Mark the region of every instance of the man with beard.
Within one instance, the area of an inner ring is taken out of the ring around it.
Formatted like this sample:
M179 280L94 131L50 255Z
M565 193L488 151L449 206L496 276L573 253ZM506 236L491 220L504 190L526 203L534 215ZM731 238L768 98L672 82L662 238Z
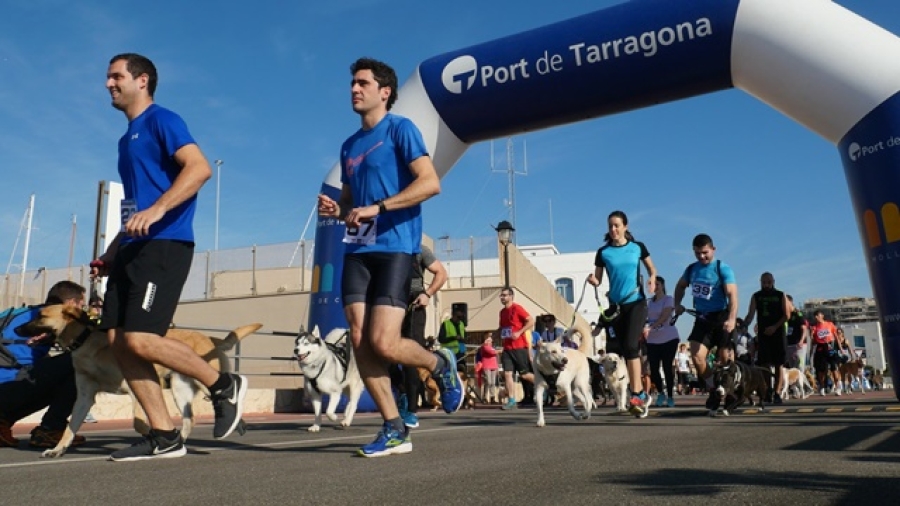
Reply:
M774 276L768 272L764 272L760 277L761 290L754 293L751 299L747 315L744 320L744 324L749 326L758 310L759 314L757 342L757 364L764 367L775 367L774 379L775 383L771 401L775 404L781 404L782 400L779 393L783 386L783 367L786 361L786 328L785 324L790 314L789 304L786 295L774 287Z

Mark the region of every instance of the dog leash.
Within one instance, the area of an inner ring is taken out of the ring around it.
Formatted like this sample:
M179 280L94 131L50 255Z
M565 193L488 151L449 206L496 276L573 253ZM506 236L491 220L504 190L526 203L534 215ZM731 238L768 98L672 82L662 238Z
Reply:
M581 290L581 294L573 312L572 317L570 323L567 328L571 328L575 322L576 316L579 310L585 295L585 289L588 283L587 277L583 285ZM597 297L596 292L598 288L594 287L595 297ZM599 297L598 302L599 304Z

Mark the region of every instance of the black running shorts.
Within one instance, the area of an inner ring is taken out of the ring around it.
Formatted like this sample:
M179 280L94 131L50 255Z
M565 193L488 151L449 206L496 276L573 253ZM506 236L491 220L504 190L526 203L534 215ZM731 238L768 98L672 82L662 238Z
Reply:
M126 332L143 332L163 336L171 324L193 259L194 243L163 239L141 241L123 244L117 252L107 284L101 329L122 329Z
M342 277L342 298L344 306L361 302L371 306L382 305L397 307L406 309L410 293L410 285L413 262L413 255L404 253L382 253L358 253L345 255Z

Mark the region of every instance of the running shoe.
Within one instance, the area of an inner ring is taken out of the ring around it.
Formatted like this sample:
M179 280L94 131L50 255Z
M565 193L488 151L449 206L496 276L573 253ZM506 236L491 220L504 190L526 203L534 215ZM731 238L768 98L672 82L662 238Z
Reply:
M673 397L668 397L667 400L667 406L670 408L674 408L675 406L675 401Z
M456 359L452 352L446 348L442 348L436 352L442 356L446 365L444 369L440 373L439 377L441 384L441 401L444 411L449 414L454 413L459 410L464 401L463 388L460 381L456 366Z
M19 443L18 439L14 437L11 431L12 423L5 419L0 419L0 447L17 447Z
M180 432L176 431L175 439L169 440L151 430L149 434L140 441L129 447L114 452L110 455L109 460L118 462L154 459L177 458L186 455L186 450Z
M629 403L629 412L639 418L645 418L649 412L649 407L651 400L650 395L649 397L645 391L638 395L632 394Z
M657 406L655 407L663 407L665 406L667 401L667 397L665 393L660 393L657 397L655 405Z
M215 416L213 435L215 439L223 439L232 433L239 424L241 420L243 408L243 402L247 392L248 386L246 377L236 374L228 373L232 380L231 385L217 392L212 393L211 398L214 410Z
M399 415L403 420L406 427L413 428L419 427L419 420L417 414L413 413L408 410L408 399L406 394L400 394L398 401L398 409Z
M65 430L50 430L38 425L31 432L31 436L29 442L29 446L39 448L55 448L64 435ZM75 434L69 446L75 447L83 445L86 441L84 436Z
M501 409L504 410L514 410L518 409L517 403L514 399L510 398L505 404L501 405Z
M381 430L377 435L374 441L362 447L358 451L358 455L369 458L408 453L412 451L412 444L409 431L404 434L394 428L390 422L385 422Z

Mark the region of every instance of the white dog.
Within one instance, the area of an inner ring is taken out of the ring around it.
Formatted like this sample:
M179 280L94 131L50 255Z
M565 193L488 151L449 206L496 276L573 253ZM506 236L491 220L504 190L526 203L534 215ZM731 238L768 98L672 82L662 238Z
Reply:
M814 390L805 374L799 368L789 368L785 367L783 370L783 386L779 395L783 399L788 399L790 393L794 390L799 390L799 398L806 399Z
M616 401L616 411L621 412L627 411L627 407L629 388L630 384L625 360L619 355L615 353L607 353L602 358L601 363L605 380L610 389L613 393Z
M543 406L544 393L551 381L566 395L567 406L570 414L577 420L584 420L589 418L594 404L590 381L590 370L587 357L582 351L570 348L564 348L558 338L555 342L540 342L532 365L535 378L535 397L539 413L537 427L545 426ZM582 403L584 411L580 413L575 409L574 393Z
M296 339L294 352L305 378L305 391L309 393L315 414L314 424L307 429L311 432L319 432L321 425L322 394L328 394L329 398L326 415L330 421L338 421L335 414L342 392L348 399L341 426L346 427L350 426L363 390L363 383L353 356L346 329L334 329L322 340L317 325L311 333L302 329Z

